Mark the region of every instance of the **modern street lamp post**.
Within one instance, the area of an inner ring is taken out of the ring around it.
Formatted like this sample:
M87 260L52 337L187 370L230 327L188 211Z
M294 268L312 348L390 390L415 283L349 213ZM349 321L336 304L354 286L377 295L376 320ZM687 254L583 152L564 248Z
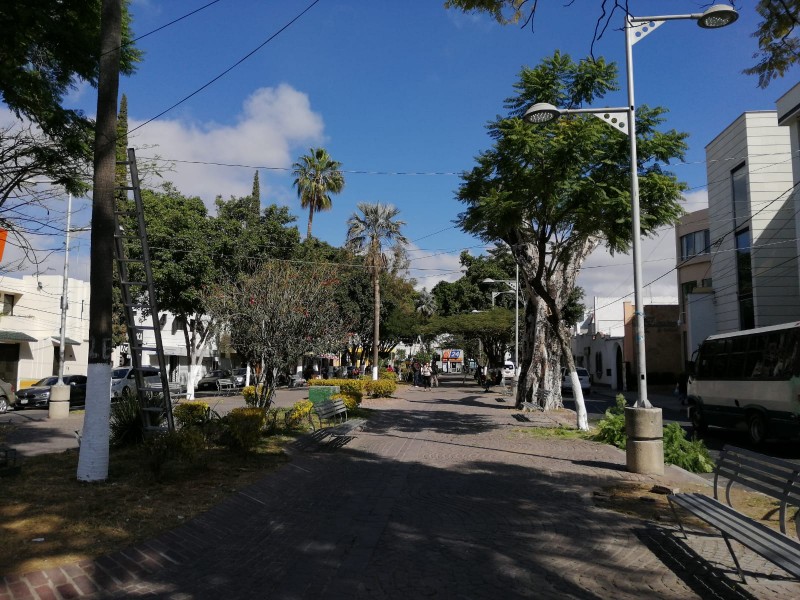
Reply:
M561 109L546 103L533 104L525 113L522 119L533 124L543 124L569 114L592 114L629 136L630 144L631 205L632 221L632 247L634 276L635 326L635 349L638 377L638 397L632 413L626 413L626 426L634 444L628 446L628 469L637 472L663 472L663 448L660 444L661 434L661 410L653 408L647 397L644 315L641 266L641 236L633 70L632 46L668 20L695 20L701 28L712 29L726 26L738 20L738 14L731 6L719 4L710 7L702 13L638 17L627 14L625 20L626 64L628 105L624 107L599 109ZM646 438L658 430L660 458L652 456L644 460L634 457L637 437ZM643 419L634 411L647 408L647 413L641 413Z

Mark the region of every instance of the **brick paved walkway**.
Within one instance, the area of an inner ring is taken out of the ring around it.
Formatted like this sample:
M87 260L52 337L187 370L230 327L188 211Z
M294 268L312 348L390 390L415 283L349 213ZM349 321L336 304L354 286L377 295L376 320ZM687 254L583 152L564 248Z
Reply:
M590 442L529 437L520 428L553 423L559 418L536 414L529 423L517 421L509 403L474 386L452 381L433 391L401 388L402 398L365 401L375 411L366 429L342 447L328 451L295 450L291 463L182 527L112 556L0 581L0 600L27 598L167 598L171 599L328 598L399 599L432 598L800 598L800 585L745 550L738 548L750 585L736 585L732 561L719 537L694 535L686 542L675 535L672 523L652 524L593 506L592 491L621 480L680 484L700 479L677 469L669 469L666 477L659 480L626 472L624 454L612 447Z

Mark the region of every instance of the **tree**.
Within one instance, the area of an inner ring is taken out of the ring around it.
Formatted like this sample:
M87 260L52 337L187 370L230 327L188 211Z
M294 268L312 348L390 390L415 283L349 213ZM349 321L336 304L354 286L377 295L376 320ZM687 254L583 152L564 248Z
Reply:
M250 363L259 366L261 386L257 386L257 406L267 408L271 405L275 390L278 372L290 364L295 364L303 354L325 352L342 344L348 328L333 294L338 282L334 268L316 265L299 268L285 262L268 260L251 274L223 278L217 285L207 289L204 302L214 319L225 324L234 346Z
M434 317L423 329L427 335L434 336L449 334L461 340L465 346L472 342L479 340L482 348L487 357L487 365L503 365L506 351L513 340L513 330L515 318L514 311L503 308L495 308L490 310L471 313L457 314L446 317Z
M322 148L311 148L308 155L301 156L299 161L293 164L294 183L303 208L308 208L309 212L307 238L311 238L313 217L314 213L325 210L330 210L333 202L329 194L340 193L344 186L344 178L338 161L332 160L327 151Z
M356 206L362 215L355 213L349 218L345 247L356 254L364 257L365 268L369 271L372 280L374 297L373 356L372 363L373 379L377 379L380 332L380 274L391 266L405 260L405 246L408 242L401 232L404 221L395 220L400 211L392 205L360 203ZM391 251L391 260L384 252L384 244L387 244L387 250Z
M31 0L24 2L0 2L0 49L0 95L8 107L19 117L24 117L35 123L50 140L68 158L89 160L91 156L93 123L79 111L62 107L64 96L82 81L96 87L100 78L100 60L109 50L118 58L119 70L126 75L131 75L142 54L133 46L127 2L121 2L119 41L114 48L101 48L101 24L102 0L77 0L69 2L55 2L51 0ZM72 185L82 185L81 171L75 171Z
M758 60L757 64L744 70L745 74L758 76L758 85L763 88L767 87L772 80L783 76L787 70L800 62L800 38L795 32L800 22L800 0L759 0L755 8L762 19L752 36L758 40L758 51L752 56ZM446 0L445 7L460 9L465 12L485 12L501 24L514 24L523 19L525 24L532 23L539 0ZM619 12L628 12L628 3L620 0L598 0L598 18L593 42L599 40L612 22L612 18Z
M503 242L510 248L520 268L521 283L527 296L525 329L527 338L521 363L523 368L517 402L531 395L542 379L545 389L559 390L561 362L574 375L574 365L565 315L582 262L602 242L613 252L626 252L631 242L630 179L629 140L601 120L588 115L532 127L519 118L534 101L569 107L594 104L616 85L616 66L601 59L585 59L577 63L558 52L533 69L524 68L515 87L516 95L506 100L508 116L499 118L488 125L494 145L477 157L477 166L464 175L457 197L468 206L458 217L461 228L488 241ZM667 161L684 156L686 135L673 131L664 133L657 131L665 109L642 106L637 111L638 157L642 233L647 236L660 226L672 223L683 213L678 201L685 186L663 167ZM582 394L575 392L579 429L588 428Z

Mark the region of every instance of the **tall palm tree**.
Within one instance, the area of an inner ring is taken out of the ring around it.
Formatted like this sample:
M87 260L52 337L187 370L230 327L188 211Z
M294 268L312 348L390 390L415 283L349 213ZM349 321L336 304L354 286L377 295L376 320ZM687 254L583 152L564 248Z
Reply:
M423 288L418 294L416 301L416 311L428 318L432 316L436 313L437 309L436 301L432 293L425 288Z
M324 148L309 148L309 154L301 156L299 160L293 164L294 183L303 208L308 208L309 212L307 235L307 239L311 239L313 217L314 213L325 210L330 210L332 203L330 194L341 192L344 186L344 179L341 169L341 163L332 159Z
M407 240L400 230L407 223L394 219L401 211L392 205L360 203L356 207L362 214L354 213L348 220L348 228L345 247L357 254L365 257L365 267L370 271L374 293L374 322L373 345L373 379L377 379L380 317L380 275L389 265L389 258L384 252L384 244L395 262L402 259Z

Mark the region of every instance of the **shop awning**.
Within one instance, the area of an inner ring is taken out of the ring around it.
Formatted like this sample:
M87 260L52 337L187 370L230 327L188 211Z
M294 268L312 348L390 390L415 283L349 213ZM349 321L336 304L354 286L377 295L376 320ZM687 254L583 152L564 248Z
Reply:
M0 342L8 341L13 342L33 342L37 341L37 339L25 333L17 331L5 330L0 330Z
M65 337L65 344L68 345L81 345L81 342L70 338L69 337ZM51 338L56 345L60 344L60 336L52 336L52 338Z

